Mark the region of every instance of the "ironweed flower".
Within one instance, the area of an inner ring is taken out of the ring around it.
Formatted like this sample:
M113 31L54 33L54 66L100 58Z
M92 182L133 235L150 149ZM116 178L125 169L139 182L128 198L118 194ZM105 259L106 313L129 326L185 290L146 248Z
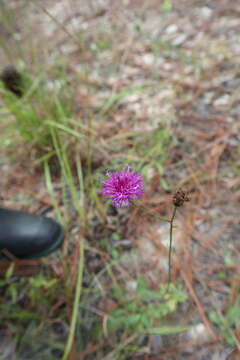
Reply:
M103 187L101 193L106 197L111 200L113 205L120 207L126 207L131 205L131 201L138 199L142 195L144 191L144 185L142 176L138 172L132 171L130 167L123 170L111 172L107 172L107 179L103 183Z

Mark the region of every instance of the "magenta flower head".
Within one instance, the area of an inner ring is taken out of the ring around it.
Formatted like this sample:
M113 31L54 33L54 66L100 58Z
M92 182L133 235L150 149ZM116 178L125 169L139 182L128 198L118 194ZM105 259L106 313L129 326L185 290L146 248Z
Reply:
M144 185L142 176L139 173L132 171L130 167L126 168L128 169L117 171L111 172L107 172L107 179L103 183L103 187L101 193L106 197L111 200L113 205L120 207L125 207L130 206L132 200L136 200L143 194L144 190Z

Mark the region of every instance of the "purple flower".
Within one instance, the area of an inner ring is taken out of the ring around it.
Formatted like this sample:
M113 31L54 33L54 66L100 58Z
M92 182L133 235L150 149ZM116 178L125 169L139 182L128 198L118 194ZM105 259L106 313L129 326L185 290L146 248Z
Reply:
M108 178L104 181L103 186L101 193L109 199L112 200L112 203L114 206L125 207L130 205L132 200L136 200L143 194L144 190L144 185L142 176L139 173L132 171L129 166L126 170L115 171L111 173L112 172L107 173Z

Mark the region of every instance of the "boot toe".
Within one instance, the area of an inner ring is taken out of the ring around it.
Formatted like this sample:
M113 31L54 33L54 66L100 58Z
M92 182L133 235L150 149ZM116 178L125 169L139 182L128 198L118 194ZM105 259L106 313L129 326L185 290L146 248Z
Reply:
M9 250L14 256L21 258L36 258L45 256L56 250L62 244L64 236L63 227L55 221L49 218L34 214L30 214L19 211L0 209L0 248Z

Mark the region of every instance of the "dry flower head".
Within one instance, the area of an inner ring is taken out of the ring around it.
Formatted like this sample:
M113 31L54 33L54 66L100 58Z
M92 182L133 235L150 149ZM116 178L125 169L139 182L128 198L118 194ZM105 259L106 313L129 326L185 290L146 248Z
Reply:
M173 202L174 206L178 207L182 206L185 202L191 201L190 200L189 196L187 192L181 189L179 189L174 193L173 198Z

